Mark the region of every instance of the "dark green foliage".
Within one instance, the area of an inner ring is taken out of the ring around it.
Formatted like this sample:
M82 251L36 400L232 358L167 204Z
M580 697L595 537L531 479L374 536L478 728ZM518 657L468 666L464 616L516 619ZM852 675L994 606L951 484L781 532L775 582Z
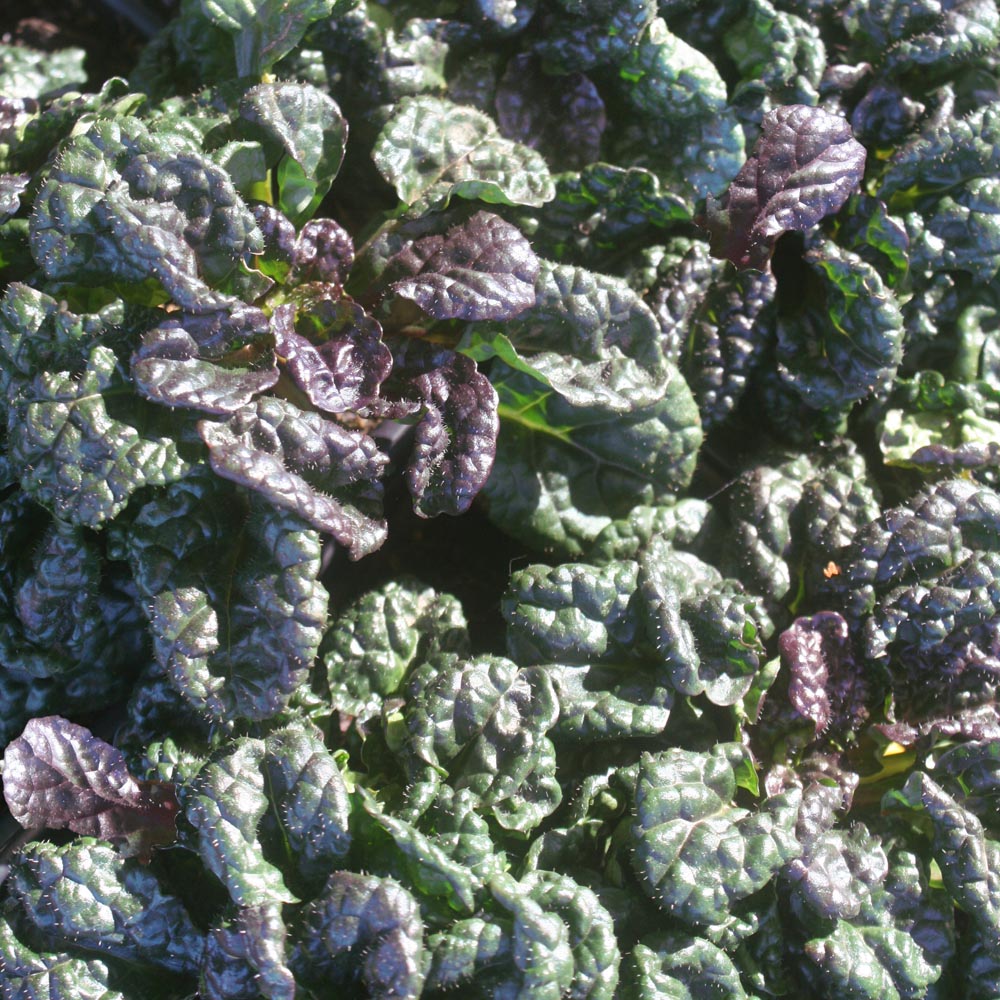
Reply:
M320 1000L327 997L607 1000L815 997L825 1000L994 1000L1000 993L1000 246L1000 14L994 0L180 0L129 76L79 94L100 73L89 52L0 45L0 744L7 811L0 862L0 998L16 1000Z

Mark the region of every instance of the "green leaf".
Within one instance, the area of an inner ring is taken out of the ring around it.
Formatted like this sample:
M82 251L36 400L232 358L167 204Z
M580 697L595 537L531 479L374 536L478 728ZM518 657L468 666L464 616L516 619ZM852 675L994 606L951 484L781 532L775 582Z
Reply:
M258 826L270 806L265 791L265 778L261 768L266 753L263 740L242 738L230 744L206 764L190 784L179 789L183 810L196 832L199 856L209 871L220 880L237 906L244 907L296 901L285 885L280 870L265 858L257 833Z
M39 375L19 392L8 416L10 454L21 474L22 489L61 519L71 523L96 528L122 511L135 491L145 486L163 485L181 477L188 468L172 439L144 432L146 404L136 400L123 406L118 399L126 385L115 354L108 347L98 346L91 351L83 373L60 371Z
M491 374L500 396L501 427L493 474L484 491L492 519L509 533L538 548L555 550L568 555L579 555L613 519L625 516L634 505L660 503L678 494L690 480L702 435L697 409L687 384L676 370L667 365L665 392L659 402L624 414L599 407L576 407L534 379L497 366Z
M211 22L231 35L235 49L237 74L241 77L259 77L298 45L310 24L330 16L348 5L342 0L200 0L203 12Z
M118 548L129 561L150 619L154 653L175 686L198 711L218 720L267 718L282 710L304 680L318 649L326 619L327 592L319 582L320 546L319 536L293 514L259 504L247 504L245 497L205 473L183 480L142 507L128 527L114 527ZM255 553L252 563L237 559L244 548Z
M287 854L301 877L317 888L330 870L341 865L350 850L352 837L349 827L351 806L345 781L334 757L317 736L305 730L288 727L267 736L263 769L267 779L267 792L280 827Z
M82 958L65 952L35 951L17 938L8 920L0 918L0 963L3 969L4 984L11 997L27 1000L129 1000L126 996L110 985L111 977L108 967L99 960Z
M708 754L676 749L642 756L635 795L636 817L631 830L635 849L633 864L643 887L653 900L674 916L692 925L708 925L725 922L733 905L761 889L800 849L793 830L802 793L795 789L765 800L755 813L734 805L737 786L734 766L745 752L736 744L719 744Z
M544 161L536 152L502 137L492 119L474 109L434 97L419 97L401 100L378 138L372 154L377 167L405 204L427 203L434 205L446 204L452 196L482 200L493 204L540 205L553 198L554 188Z
M330 985L350 988L359 983L372 1000L417 1000L423 987L427 960L423 939L424 931L417 902L412 895L391 879L346 872L336 872L330 876L321 895L307 905L302 912L299 941L292 959L292 966L297 978L329 991Z
M49 52L44 52L22 45L0 44L0 93L9 98L28 98L43 99L50 98L62 92L75 90L88 79L84 65L87 54L83 48L69 47Z
M397 692L409 670L438 653L449 652L464 656L470 653L468 630L460 603L452 595L440 594L412 579L397 579L359 597L341 611L324 637L320 653L330 689L330 701L333 708L364 721L379 714L384 698Z
M704 938L692 936L681 931L664 931L644 938L637 943L629 959L627 968L631 981L623 994L623 1000L710 1000L724 996L729 1000L748 1000L737 967L725 952Z
M555 751L546 734L556 721L559 705L545 671L529 667L522 670L505 658L485 655L466 661L452 655L440 655L411 673L407 686L407 701L404 711L407 739L404 748L409 769L420 774L429 765L446 773L455 790L467 789L477 798L479 810L492 815L503 828L527 832L558 807L562 792L555 778Z
M203 939L180 900L165 889L145 865L134 859L124 859L113 847L91 838L80 838L62 848L42 841L23 849L12 864L9 885L12 895L20 902L27 920L55 946L105 954L191 976L198 971L203 949Z
M346 147L347 123L335 102L321 90L306 83L265 83L248 90L240 103L240 116L254 127L255 135L265 144L275 145L284 153L277 167L278 199L277 207L298 227L312 217L340 169Z

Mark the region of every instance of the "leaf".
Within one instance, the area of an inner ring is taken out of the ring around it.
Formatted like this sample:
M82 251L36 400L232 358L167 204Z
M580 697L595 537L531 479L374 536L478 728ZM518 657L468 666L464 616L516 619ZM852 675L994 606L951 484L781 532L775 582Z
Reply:
M207 1000L226 1000L255 993L273 1000L295 1000L296 984L292 973L286 964L286 928L282 920L281 906L276 903L240 908L231 921L210 930L205 943L205 957L201 973L201 985Z
M624 516L634 505L664 502L682 490L692 475L695 455L701 443L701 430L694 401L682 376L668 365L665 392L657 403L622 413L599 406L574 406L532 378L495 366L491 376L498 389L501 426L493 475L484 490L491 519L509 533L535 547L554 549L568 555L579 555L613 519Z
M298 45L310 24L331 15L344 5L339 0L200 0L201 9L211 22L231 35L235 49L237 74L241 77L258 77L267 72L275 63Z
M581 73L566 75L547 75L529 53L521 53L510 60L497 87L495 104L500 131L507 138L539 150L550 164L561 169L579 169L599 158L601 138L606 126L605 105L595 84Z
M416 900L395 881L351 872L335 872L329 878L321 895L303 908L299 943L292 958L292 967L298 977L308 982L349 986L359 980L372 1000L414 1000L420 995L425 976L424 930Z
M294 382L317 408L330 413L343 413L375 404L381 385L389 375L393 362L391 352L382 339L382 327L357 304L345 297L336 300L325 296L310 297L301 303L297 316L295 303L286 303L276 307L271 320L276 351Z
M182 476L188 467L173 440L140 430L146 421L142 403L108 409L108 401L120 393L123 383L116 356L108 347L98 346L92 349L85 369L80 375L65 371L39 374L17 397L10 412L8 448L17 468L24 470L21 477L22 489L60 518L71 523L96 528L122 511L135 491L147 485L163 485Z
M790 671L788 697L796 710L814 723L818 734L824 732L832 723L836 732L856 732L868 717L868 705L871 699L871 685L864 672L856 663L850 646L847 622L837 612L821 612L810 618L798 618L779 638L779 646L784 666Z
M386 268L393 278L390 288L393 293L414 302L433 319L497 320L513 318L535 303L535 283L540 265L529 243L516 228L492 213L480 211L442 236L428 236L417 240L390 259Z
M633 864L644 890L662 907L687 924L704 926L724 921L733 905L762 888L800 849L793 830L801 794L796 789L766 800L755 813L735 806L736 782L734 767L745 752L736 744L719 744L708 754L675 749L641 757L635 796L636 814L631 833L635 849Z
M377 167L405 204L412 205L425 201L431 204L447 203L452 196L485 201L492 204L541 205L552 198L554 189L544 160L534 151L501 137L493 120L478 111L435 97L418 97L401 100L376 141L372 156Z
M634 948L628 963L634 977L631 987L622 994L626 1000L656 1000L660 998L706 1000L714 996L726 996L728 1000L748 1000L738 970L727 953L706 939L677 931L664 931L643 938Z
M499 327L474 328L505 337L518 353L517 369L532 371L538 381L554 390L574 407L596 406L625 414L662 400L674 373L664 359L656 319L641 298L620 279L542 260L531 305L517 317Z
M360 431L347 430L317 414L299 410L291 404L274 398L263 398L238 410L227 423L202 420L197 427L209 450L212 468L218 475L262 494L269 502L299 515L319 530L330 533L356 559L380 547L386 536L385 522L379 517L381 510L382 487L379 481L387 461L372 439Z
M184 329L183 321L168 320L145 335L131 358L131 375L140 394L153 401L170 406L180 406L220 415L230 414L249 403L253 397L273 386L278 381L279 373L271 352L262 352L262 357L252 360L250 364L218 364L201 357L196 339Z
M67 47L52 51L41 51L22 44L0 44L0 93L9 97L50 99L63 92L76 90L87 81L87 72L83 65L87 55L84 49L77 47Z
M351 847L352 835L349 827L351 806L345 781L335 759L318 737L304 730L288 727L267 736L263 769L267 782L267 789L288 854L300 876L314 887L318 887L330 870L342 864Z
M317 651L326 619L327 593L318 580L320 565L320 539L297 515L261 504L250 504L232 488L203 472L180 482L143 506L129 526L116 526L116 539L123 557L129 561L149 619L154 656L177 689L198 712L220 722L231 718L262 719L278 714L305 679ZM251 564L236 558L244 546L256 554Z
M280 871L266 859L257 837L257 828L269 807L265 791L265 778L261 768L265 752L264 741L240 737L206 763L191 783L181 788L181 802L184 814L195 830L198 854L208 870L221 881L234 903L241 908L296 901L285 885Z
M824 110L803 105L789 105L764 115L761 135L753 153L736 176L718 207L710 199L707 210L713 253L740 266L766 270L775 242L782 233L791 230L806 232L826 216L839 210L860 182L865 166L865 150L853 137L847 121Z
M9 879L10 894L19 902L24 918L53 945L103 954L191 976L197 972L202 959L203 937L177 896L171 895L145 865L134 859L126 860L108 846L86 838L61 847L40 841L23 849L12 864Z
M451 652L466 657L470 652L468 629L460 602L449 594L439 594L411 579L405 578L391 581L358 597L342 609L325 634L320 652L331 693L331 706L341 712L364 721L379 714L384 699L398 691L408 671L438 653Z
M498 431L497 394L488 378L478 370L472 359L445 348L409 337L397 345L393 353L393 372L382 393L390 408L401 403L406 411L422 413L416 428L414 448L406 473L406 481L418 516L429 517L445 514L457 515L466 511L484 486L493 468Z
M593 11L579 9L561 12L550 19L547 29L534 43L534 49L543 58L543 66L554 72L566 74L605 65L616 65L624 61L643 37L656 15L657 5L650 0L627 0L621 3L600 5Z
M583 665L601 661L617 663L635 658L641 637L641 627L636 615L633 599L637 588L637 565L632 562L612 562L600 567L577 563L550 567L542 565L530 566L512 573L500 607L507 624L507 652L515 661L524 665L554 662Z
M559 705L545 672L537 668L521 669L507 659L487 655L464 661L453 655L440 655L412 672L408 680L405 712L407 764L414 772L428 766L448 771L455 790L467 789L477 798L477 809L492 815L503 828L524 831L531 829L557 807L562 794L554 776L555 752L546 734L556 720Z
M30 719L20 737L7 744L3 762L4 796L13 818L25 828L67 828L79 834L126 842L121 850L148 860L152 848L172 842L176 838L175 821L178 805L172 786L138 781L129 773L124 756L114 747L93 736L90 731L56 715Z
M4 972L5 985L17 999L37 1000L127 1000L124 994L109 985L111 978L107 965L96 959L84 959L65 952L37 951L31 949L17 938L7 919L1 919L0 924L0 959Z
M297 226L311 218L329 189L341 166L347 142L347 123L333 99L309 83L262 83L246 91L240 103L240 117L250 123L265 144L276 144L285 154L277 165L278 208ZM331 0L311 0L317 7L330 6ZM286 1L283 16L285 28L289 25ZM220 0L203 0L209 4Z
M230 296L209 289L233 273L244 255L262 250L261 235L227 173L204 156L189 135L158 136L150 132L137 117L96 121L89 129L70 138L34 202L30 235L32 253L48 277L100 285L112 279L130 283L154 277L180 305L193 312L210 312L232 303Z
M638 582L640 605L635 616L644 622L648 638L666 667L671 684L679 693L690 696L703 693L715 705L735 705L747 695L766 660L763 641L770 632L770 623L759 599L745 593L736 581L724 581L715 569L694 557L675 553L661 538L654 538L640 556Z

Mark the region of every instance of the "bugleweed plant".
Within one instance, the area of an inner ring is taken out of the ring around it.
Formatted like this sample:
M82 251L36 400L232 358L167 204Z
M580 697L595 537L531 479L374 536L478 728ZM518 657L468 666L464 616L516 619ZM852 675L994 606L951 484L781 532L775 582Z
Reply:
M176 18L148 44L133 72L86 93L83 52L0 47L0 736L11 843L0 889L0 995L6 1000L319 1000L327 997L664 998L998 998L1000 983L1000 20L994 0L181 0ZM485 531L450 589L391 572L366 588L350 582L394 530L385 495L407 495L417 517L396 520L404 533L432 518L485 517L518 548L500 604L506 637L470 626L465 586L495 555Z

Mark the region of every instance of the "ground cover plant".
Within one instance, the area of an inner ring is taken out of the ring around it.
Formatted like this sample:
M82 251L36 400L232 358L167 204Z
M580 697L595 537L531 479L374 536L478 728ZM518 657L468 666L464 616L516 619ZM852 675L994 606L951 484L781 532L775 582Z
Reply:
M0 737L7 834L0 889L0 997L87 1000L467 996L507 998L991 998L1000 996L1000 116L998 8L993 0L182 0L125 76L93 80L84 50L0 45Z

